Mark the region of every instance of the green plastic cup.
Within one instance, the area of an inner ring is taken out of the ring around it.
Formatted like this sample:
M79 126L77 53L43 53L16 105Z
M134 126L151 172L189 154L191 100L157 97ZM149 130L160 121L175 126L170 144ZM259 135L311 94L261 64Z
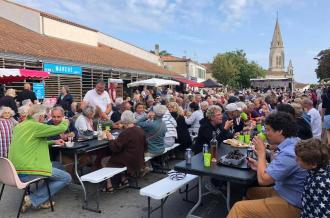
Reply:
M110 130L110 126L105 126L105 130L109 131Z
M250 141L251 137L250 139L250 134L245 134L244 137L244 142L248 144L252 141Z
M257 130L259 134L262 130L262 124L258 123L256 127L257 127Z
M210 167L211 165L211 153L205 153L203 154L204 160L204 167Z
M239 141L244 142L245 136L241 134L238 136L238 139Z
M240 115L242 120L244 121L248 120L248 117L246 113L244 112L243 111Z
M266 139L266 134L261 132L261 133L258 134L258 138L259 136L261 140L265 141Z

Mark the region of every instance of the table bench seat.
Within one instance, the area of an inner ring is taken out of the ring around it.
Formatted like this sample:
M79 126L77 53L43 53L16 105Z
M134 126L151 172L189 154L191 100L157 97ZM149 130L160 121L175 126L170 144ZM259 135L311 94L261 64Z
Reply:
M186 174L186 175L183 179L176 181L177 180L172 180L168 177L167 177L156 182L145 187L140 190L140 195L149 197L148 198L148 218L150 217L151 213L158 209L159 208L161 208L161 217L163 217L163 207L168 196L170 196L170 195L197 178L198 178L198 176L190 174ZM150 202L150 198L156 199L157 200L161 200L161 205L156 208L152 210L151 211Z

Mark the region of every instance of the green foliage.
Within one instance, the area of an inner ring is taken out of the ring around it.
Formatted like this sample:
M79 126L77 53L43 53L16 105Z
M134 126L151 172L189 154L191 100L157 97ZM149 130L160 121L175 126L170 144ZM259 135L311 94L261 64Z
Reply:
M163 50L159 52L159 56L166 56L173 55L165 50ZM151 53L155 54L155 51L154 50L150 50L150 54Z
M211 66L211 70L214 78L218 80L222 84L231 86L235 88L246 88L250 87L250 79L255 78L259 76L264 76L266 73L266 71L254 61L250 62L247 60L245 52L242 50L237 50L235 51L227 52L223 54L219 54L215 57Z
M320 80L328 78L330 78L330 49L326 49L321 51L320 51L316 58L315 58L318 62L318 66L315 71L317 75L317 78Z

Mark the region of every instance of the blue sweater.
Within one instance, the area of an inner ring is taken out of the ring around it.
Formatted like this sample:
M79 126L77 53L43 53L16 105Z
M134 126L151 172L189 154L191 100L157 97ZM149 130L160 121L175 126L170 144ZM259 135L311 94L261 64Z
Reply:
M164 123L161 118L158 118L154 120L149 120L145 117L142 118L137 121L137 125L143 129L145 133L148 145L148 152L154 154L159 154L163 153L165 149L164 144L164 139L166 131L166 127Z

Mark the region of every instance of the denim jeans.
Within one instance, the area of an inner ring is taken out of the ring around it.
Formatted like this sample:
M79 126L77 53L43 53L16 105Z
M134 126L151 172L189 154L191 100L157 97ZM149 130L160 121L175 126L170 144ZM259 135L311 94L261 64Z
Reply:
M50 191L52 196L61 190L65 186L70 184L71 180L71 178L70 174L65 171L53 167L52 170L52 175L48 178ZM38 207L41 204L47 201L49 197L47 188L46 183L43 183L38 189L33 191L29 196L34 207ZM33 175L28 175L24 174L26 175L19 176L22 182L27 182L39 177L41 176Z

